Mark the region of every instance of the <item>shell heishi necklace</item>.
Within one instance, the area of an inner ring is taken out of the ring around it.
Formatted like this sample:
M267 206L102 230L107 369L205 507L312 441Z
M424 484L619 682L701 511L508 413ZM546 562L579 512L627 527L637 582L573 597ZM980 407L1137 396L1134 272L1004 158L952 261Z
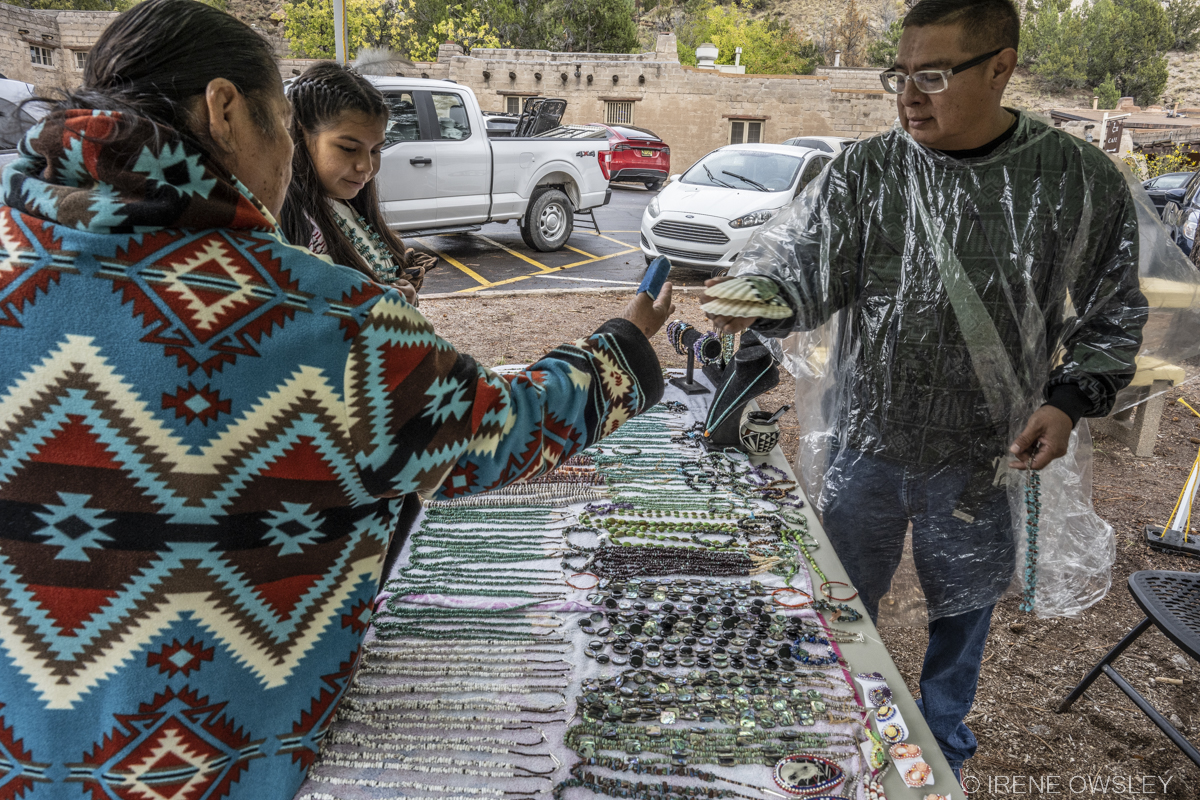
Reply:
M506 792L486 787L456 787L424 784L419 782L354 779L331 776L310 775L310 779L318 782L346 786L365 786L386 788L409 789L434 792L459 792L465 795L469 795L476 799L483 797L503 798ZM449 798L441 798L441 800L449 800Z
M559 713L565 711L565 702L540 709L525 707L517 703L501 701L491 697L472 697L452 700L441 698L414 700L394 698L387 698L365 701L357 699L357 695L361 694L378 697L378 692L359 692L357 686L348 692L343 704L350 710L366 712L378 709L413 710L434 709L468 711L481 710L479 711L496 710L543 714Z
M490 755L512 755L525 758L549 758L548 753L524 752L512 748L523 745L512 742L500 742L499 746L495 743L479 741L485 737L466 737L459 739L429 735L423 736L390 733L386 734L363 734L343 731L331 733L325 740L326 744L353 746L360 752L381 751L381 755L419 751L482 753ZM534 747L542 742L538 741L526 747Z
M504 715L479 714L467 716L460 716L423 712L418 715L403 713L377 712L363 713L349 709L340 708L337 716L339 720L349 721L384 730L423 728L433 727L439 729L532 730L533 723L521 719L520 714ZM562 719L551 719L535 723L540 725L562 723L566 721Z
M411 771L428 773L470 775L489 777L522 778L536 778L548 780L554 769L541 773L516 765L509 765L499 762L473 761L443 757L417 757L393 760L379 759L356 759L334 751L325 751L322 755L319 763L324 764L365 769L382 769ZM487 769L471 769L475 767L503 767L510 766L509 771L498 771Z

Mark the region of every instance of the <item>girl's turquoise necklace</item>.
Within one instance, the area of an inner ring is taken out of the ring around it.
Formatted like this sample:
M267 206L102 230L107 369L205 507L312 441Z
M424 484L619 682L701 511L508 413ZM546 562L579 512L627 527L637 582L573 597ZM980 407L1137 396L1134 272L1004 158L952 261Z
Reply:
M380 236L354 208L346 203L340 203L341 208L353 215L361 231L368 233L370 238L369 242L361 236L359 230L348 222L341 209L334 208L334 218L339 228L375 275L378 282L390 284L399 277L399 267L393 258L387 258L381 261L381 256L390 252Z

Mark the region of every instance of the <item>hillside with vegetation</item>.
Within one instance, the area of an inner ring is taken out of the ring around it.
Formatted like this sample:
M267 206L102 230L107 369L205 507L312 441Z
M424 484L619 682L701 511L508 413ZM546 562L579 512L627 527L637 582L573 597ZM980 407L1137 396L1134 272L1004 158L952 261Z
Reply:
M416 60L433 60L440 43L453 40L466 48L509 47L577 52L625 52L653 50L659 32L676 32L681 62L695 64L695 46L712 41L720 50L719 63L733 63L735 47L742 47L741 62L750 74L805 74L822 65L881 66L892 64L906 0L458 0L345 0L351 55L368 48L386 48ZM1056 107L1089 107L1096 96L1101 108L1113 108L1121 96L1132 96L1141 105L1178 103L1183 108L1200 107L1200 0L1018 0L1023 18L1019 65L1006 101L1015 106L1040 111ZM332 0L203 0L242 18L273 41L281 55L315 58L333 57ZM138 0L16 0L18 5L47 9L124 10Z

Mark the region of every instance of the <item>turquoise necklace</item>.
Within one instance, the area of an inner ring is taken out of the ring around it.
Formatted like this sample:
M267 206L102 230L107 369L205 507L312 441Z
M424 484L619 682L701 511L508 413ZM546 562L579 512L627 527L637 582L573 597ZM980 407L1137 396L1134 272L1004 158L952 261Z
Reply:
M334 218L339 228L374 274L379 283L391 283L396 280L399 274L399 267L392 258L383 263L378 262L379 254L389 254L389 249L380 236L355 209L348 204L340 204L352 213L362 231L369 233L370 242L362 238L358 230L345 219L342 213L334 208Z

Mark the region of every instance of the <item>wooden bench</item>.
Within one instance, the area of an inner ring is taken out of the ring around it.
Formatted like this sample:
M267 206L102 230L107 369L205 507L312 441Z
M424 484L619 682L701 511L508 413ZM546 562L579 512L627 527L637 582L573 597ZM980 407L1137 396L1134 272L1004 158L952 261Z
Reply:
M1130 386L1140 391L1143 398L1150 397L1137 405L1104 418L1093 419L1090 423L1095 431L1112 437L1125 444L1139 457L1151 457L1153 453L1163 411L1167 398L1165 393L1170 388L1183 382L1186 376L1183 368L1154 357L1137 357L1137 371Z

